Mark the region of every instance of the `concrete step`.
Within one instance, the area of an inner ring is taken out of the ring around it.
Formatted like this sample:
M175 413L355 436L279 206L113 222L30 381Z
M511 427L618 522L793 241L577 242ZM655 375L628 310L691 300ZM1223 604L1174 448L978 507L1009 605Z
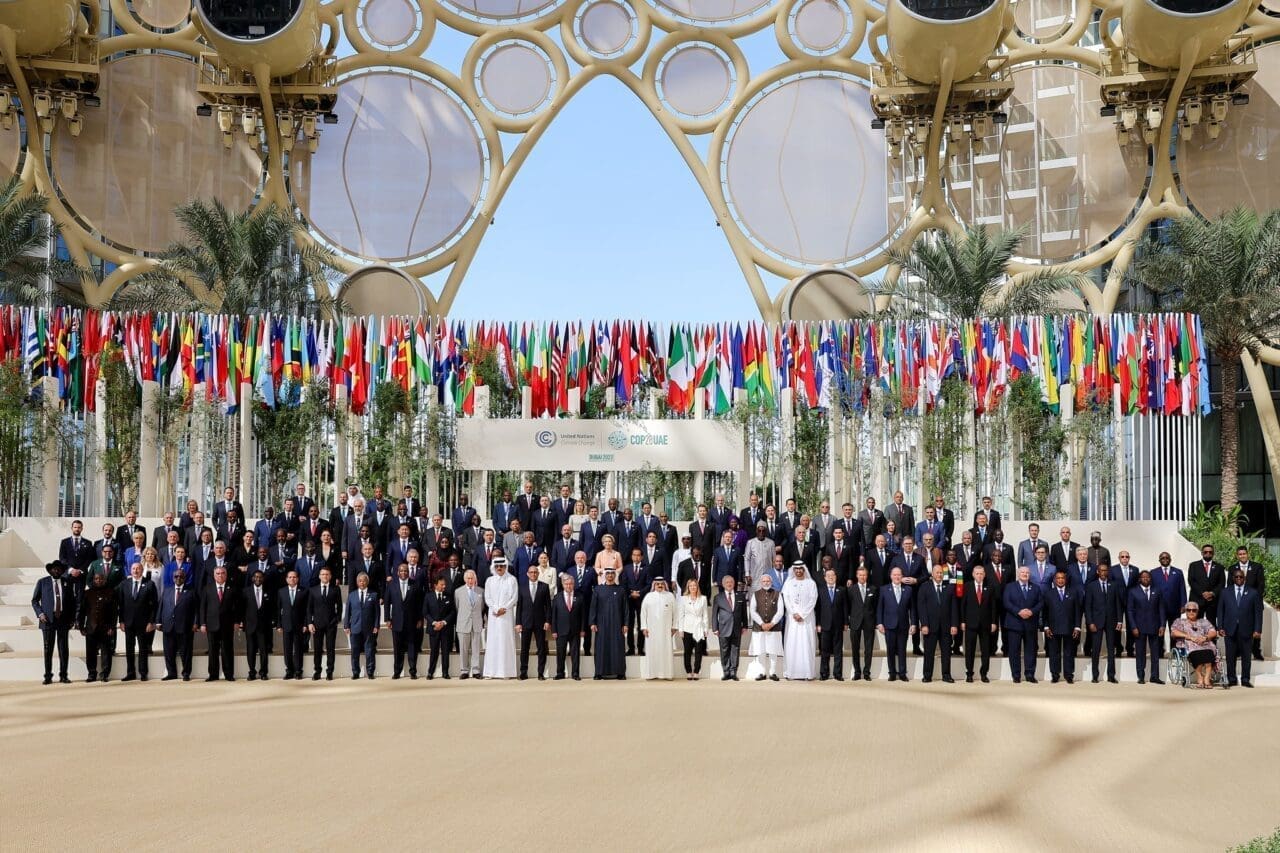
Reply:
M47 576L47 571L42 567L0 567L0 584L30 585L34 586L40 578Z
M35 624L35 615L29 603L26 604L0 604L0 637L6 629Z

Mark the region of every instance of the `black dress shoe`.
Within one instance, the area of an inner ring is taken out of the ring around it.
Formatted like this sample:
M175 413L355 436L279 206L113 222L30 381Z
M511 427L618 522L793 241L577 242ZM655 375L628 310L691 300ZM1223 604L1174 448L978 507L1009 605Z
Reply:
M1118 679L1115 677L1108 677L1107 679L1108 683L1117 684L1119 683Z
M352 675L352 680L357 680L361 677L361 673L355 671Z
M981 675L980 679L982 683L989 683L990 681L989 677L986 675Z
M1074 682L1074 677L1072 676L1065 676L1065 680L1067 684L1073 684Z
M168 675L163 676L161 680L164 681L169 681L177 679L178 676L174 675L166 674Z
M580 675L574 675L573 674L572 679L576 681L580 681L581 679Z
M725 674L723 675L722 676L722 681L726 681L730 680L730 676L726 674ZM824 677L820 680L824 680L827 678L825 677Z
M565 679L565 675L561 674L559 674L555 676L554 675L553 680L563 680Z
M395 672L392 676L392 680L397 680L401 678L401 673L397 672Z
M829 676L824 674L825 675L820 675L818 680L821 681L827 681L829 678ZM727 676L725 676L724 680L727 680Z
M778 675L774 674L773 674L769 676L770 680L774 681L776 682L780 680Z
M837 675L833 677L836 681L840 681L842 682L846 679L841 675Z
M873 680L871 673L868 671L863 673L863 680L869 681Z
M904 674L899 674L899 681L905 682L909 682L911 680L910 677Z
M1139 685L1145 684L1145 679L1142 677L1138 677L1137 682Z
M181 679L185 682L189 682L191 677L189 674L184 674Z
M133 681L137 678L135 674L128 674L121 679L122 682L129 682Z
M931 683L932 681L932 677L930 676L926 676L922 678L922 683Z
M1033 684L1038 683L1036 677L1029 675L1026 677L1026 681Z
M250 672L247 677L247 680L252 681L257 680L257 674L254 672Z
M1021 677L1016 676L1012 678L1013 683L1017 684L1022 682L1020 681L1022 681Z
M446 680L448 680L451 678L450 673L446 672L442 674L442 678Z
M1054 674L1051 678L1051 683L1057 684L1060 680L1060 677Z
M465 672L460 675L460 680L466 680L470 677L470 673L469 672Z
M218 678L217 676L211 676L213 675L209 676L204 680L207 682L215 682L219 679Z
M42 684L47 685L52 684L53 680L52 675L44 675Z
M373 672L369 672L366 676L368 680L374 680L376 676Z
M616 676L617 681L618 680L626 680L626 678L625 674L620 674Z
M593 680L603 680L604 676L598 674L593 677Z
M1164 685L1165 683L1164 681L1158 678L1154 678L1150 679L1152 684L1160 685Z
M950 676L943 676L942 680L945 683L954 683L954 678Z
M965 679L966 683L973 683L974 679L973 675L969 674L971 675L966 675Z
M538 676L538 680L541 681L545 681L546 679L545 675L539 674Z
M229 682L233 682L237 679L232 675L225 675L225 680Z
M735 674L730 677L732 681L738 681L740 680L738 676Z
M268 674L264 672L259 673L259 680L264 681L268 680ZM144 675L143 680L146 680Z
M528 677L526 673L523 673L518 675L518 680L527 680Z
M761 681L766 680L767 676L762 673L758 675L757 675L755 679L757 681Z
M326 680L330 681L334 680L334 676L332 672L330 672L326 674Z
M888 677L888 681L890 682L894 682L898 679L897 678L896 674L890 673Z
M1099 683L1100 679L1100 677L1096 675L1092 677L1092 683L1095 684Z
M1250 680L1245 680L1241 682L1243 687L1252 689L1254 686Z
M140 680L143 682L147 682L149 680L149 676L146 674L144 674L140 676Z
M311 680L318 681L321 679L321 673L317 671L313 675Z

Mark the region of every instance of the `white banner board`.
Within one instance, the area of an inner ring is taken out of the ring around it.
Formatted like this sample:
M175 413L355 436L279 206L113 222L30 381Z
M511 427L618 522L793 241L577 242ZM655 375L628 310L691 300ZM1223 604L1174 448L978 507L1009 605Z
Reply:
M533 420L468 418L457 420L456 452L458 468L473 470L639 470L649 467L670 471L740 471L744 463L744 440L741 426L732 422L708 420L611 420L541 419Z

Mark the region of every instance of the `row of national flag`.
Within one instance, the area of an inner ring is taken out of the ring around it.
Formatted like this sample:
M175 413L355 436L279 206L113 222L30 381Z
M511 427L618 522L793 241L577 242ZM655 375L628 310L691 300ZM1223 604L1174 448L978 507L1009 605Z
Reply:
M534 416L556 416L569 411L569 389L578 389L583 399L595 388L612 388L620 405L632 404L646 387L664 391L672 413L726 415L737 400L776 408L785 389L792 389L798 406L863 411L876 391L910 409L934 407L946 379L954 376L971 385L977 414L996 408L1012 382L1026 373L1038 377L1045 407L1120 404L1122 413L1205 414L1210 408L1204 337L1198 316L1187 314L1033 316L953 322L937 320L860 320L780 323L659 324L624 320L558 323L466 321L427 316L349 317L333 320L271 315L234 316L191 313L119 313L70 308L40 309L0 306L0 361L18 359L33 385L48 376L56 379L59 398L74 411L92 411L104 351L123 359L137 382L153 381L190 397L198 392L230 413L251 400L273 407L297 401L297 390L317 378L326 380L332 396L342 388L352 412L364 414L377 383L393 382L407 391L431 394L463 415L473 415L481 362L497 365L497 379L510 389L530 389Z

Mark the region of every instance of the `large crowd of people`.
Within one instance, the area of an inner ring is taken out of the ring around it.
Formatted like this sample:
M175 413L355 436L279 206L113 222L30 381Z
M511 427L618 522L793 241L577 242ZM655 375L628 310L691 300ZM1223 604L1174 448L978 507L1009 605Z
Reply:
M124 637L125 681L148 680L155 634L161 635L166 680L190 680L195 636L207 641L208 680L235 680L237 635L242 637L248 680L268 679L268 658L279 641L288 679L334 679L338 630L346 636L352 678L376 678L379 633L390 632L394 679L418 677L423 654L425 678L450 678L454 656L459 679L545 678L554 646L554 679L581 679L581 657L594 655L594 679L626 679L631 656L642 679L673 679L679 652L687 681L701 678L709 637L716 637L723 679L737 681L743 648L761 664L756 680L844 680L845 641L850 644L853 680L870 680L877 633L883 637L888 681L908 681L907 652L923 657L923 682L954 680L953 658L962 661L965 682L988 682L992 656L1005 654L1013 681L1036 683L1037 661L1044 656L1052 682L1074 682L1080 657L1088 658L1093 682L1117 682L1116 658L1133 656L1138 683L1160 683L1160 663L1170 643L1184 651L1197 686L1251 684L1251 659L1261 659L1264 570L1242 547L1229 567L1218 562L1210 544L1185 573L1163 552L1156 566L1140 570L1120 548L1115 562L1097 532L1082 546L1065 526L1050 544L1034 523L1014 546L989 496L966 528L939 496L917 516L899 491L883 510L875 500L802 514L790 499L781 511L752 494L748 505L734 512L720 495L700 506L684 535L646 500L636 510L610 497L603 509L574 498L566 484L556 496L538 495L528 481L517 496L506 491L486 518L461 494L447 519L424 506L407 485L393 502L379 486L368 497L353 485L324 513L300 482L278 512L269 506L252 526L232 487L207 515L193 500L148 534L132 511L91 538L75 520L31 598L44 640L44 684L52 683L55 649L60 682L67 683L70 632L83 634L89 681L108 682L120 635Z

